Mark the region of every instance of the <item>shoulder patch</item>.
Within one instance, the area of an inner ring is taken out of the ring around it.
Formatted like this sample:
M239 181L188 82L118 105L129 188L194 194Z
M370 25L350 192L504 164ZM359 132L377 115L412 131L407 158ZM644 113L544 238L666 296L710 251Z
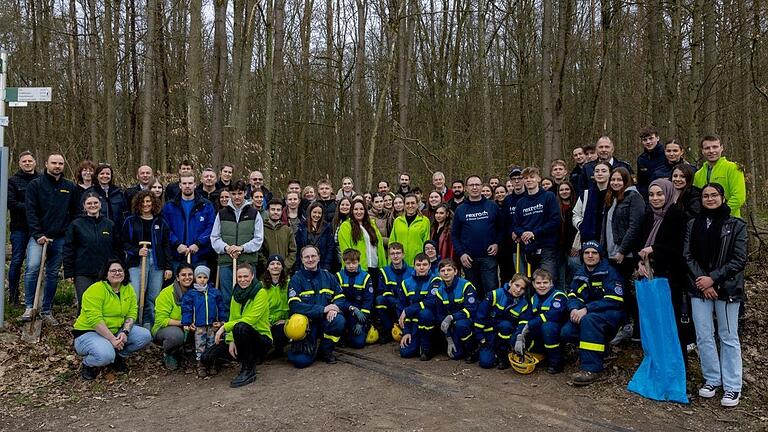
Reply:
M615 286L615 290L616 294L621 295L623 295L623 287L621 283L619 282L617 282Z
M552 307L555 308L560 308L561 306L561 304L559 300L555 300L552 304Z
M475 303L475 297L469 297L468 299L468 303L471 304Z
M289 297L295 297L296 295L296 291L294 289L290 289L288 295L289 293Z
M372 293L374 292L374 290L372 286L371 285L368 289L369 292Z
M433 287L430 291L431 294L433 295L437 295L438 289L439 288Z
M205 221L205 217L204 216L200 216L199 219L200 222L204 222Z

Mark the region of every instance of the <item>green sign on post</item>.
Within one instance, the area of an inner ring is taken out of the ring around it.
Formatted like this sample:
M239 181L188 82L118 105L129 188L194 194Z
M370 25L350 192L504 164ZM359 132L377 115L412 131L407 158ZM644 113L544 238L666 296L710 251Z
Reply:
M6 95L5 100L8 102L51 102L52 88L50 87L22 87L18 88L14 87L8 87L6 90Z

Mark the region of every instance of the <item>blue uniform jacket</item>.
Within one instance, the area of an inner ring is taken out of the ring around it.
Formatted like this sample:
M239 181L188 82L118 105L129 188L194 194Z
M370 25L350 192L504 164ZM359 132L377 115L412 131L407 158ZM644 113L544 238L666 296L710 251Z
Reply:
M197 327L209 326L216 322L224 322L226 318L224 315L224 305L221 292L209 284L208 288L203 292L191 288L183 295L181 307L182 311L182 317L181 322L183 326L193 324Z
M414 331L414 326L418 324L418 316L419 312L427 307L424 301L429 295L432 287L440 280L436 281L432 274L428 274L425 276L419 276L414 273L403 281L397 291L396 296L397 300L396 305L396 315L399 319L401 312L405 312L405 327L403 330L404 334L412 334Z
M527 231L533 232L535 238L525 246L526 252L534 252L543 247L556 247L558 243L561 220L560 209L556 196L551 192L541 189L533 195L527 194L519 199L516 206L514 220L514 231L518 237Z
M311 319L324 319L324 307L334 302L342 311L347 310L349 305L342 293L337 277L323 269L312 271L304 269L298 272L291 278L288 288L288 301L290 313L299 313L305 315Z
M182 244L189 246L193 244L198 245L199 251L193 257L193 262L198 262L195 257L203 257L212 251L210 237L216 214L213 205L199 194L195 194L192 209L187 218L181 205L181 195L177 196L174 200L166 203L163 208L162 213L171 231L169 237L174 256L179 261L184 261L186 258L176 252L177 247Z
M546 322L555 322L561 325L565 323L568 319L568 298L564 292L551 288L549 292L542 296L535 292L531 300L530 316L527 323L530 331L537 330Z
M395 269L391 264L386 266L382 269L379 269L379 276L378 295L389 296L394 296L402 281L413 274L413 268L403 261L401 269Z
M577 270L572 281L568 295L568 310L586 308L589 313L610 310L623 310L623 288L624 282L618 271L613 268L606 259L602 259L591 272L583 265Z
M472 319L479 304L476 294L476 290L472 283L460 277L456 277L448 287L443 280L436 280L431 289L430 295L425 299L424 303L434 314L438 322L442 321L447 315L452 315L454 322L463 319Z
M349 272L345 269L341 269L336 275L345 298L349 305L356 307L362 311L366 316L370 315L373 305L374 298L372 281L370 275L366 272L361 270L353 273Z
M509 284L507 283L502 287L494 290L487 294L486 299L479 305L474 322L474 332L477 338L483 339L485 333L489 333L495 330L494 326L498 321L505 320L512 322L517 327L515 333L516 335L528 321L530 306L527 297L523 295L516 297L509 293Z

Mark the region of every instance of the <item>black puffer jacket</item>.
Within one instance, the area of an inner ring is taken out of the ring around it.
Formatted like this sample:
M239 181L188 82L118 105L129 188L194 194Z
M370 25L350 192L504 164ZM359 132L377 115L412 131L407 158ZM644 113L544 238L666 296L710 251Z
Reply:
M8 193L7 204L10 215L10 231L22 231L27 232L28 228L25 203L25 196L28 184L41 175L37 172L27 173L20 170L8 179Z
M719 299L728 302L740 302L745 300L744 291L744 275L747 259L747 246L748 236L746 223L739 218L730 217L723 222L721 232L719 253L710 267L714 269L707 274L694 257L690 248L692 231L695 220L688 221L684 244L683 255L686 261L688 269L689 292L692 296L703 298L701 291L695 287L695 280L701 276L710 276L714 281L714 287L718 294Z
M113 222L104 216L92 217L81 215L74 220L68 227L63 253L64 277L68 278L78 276L97 276L106 262L112 258L121 257L120 250L121 246L118 241L118 237L115 232Z

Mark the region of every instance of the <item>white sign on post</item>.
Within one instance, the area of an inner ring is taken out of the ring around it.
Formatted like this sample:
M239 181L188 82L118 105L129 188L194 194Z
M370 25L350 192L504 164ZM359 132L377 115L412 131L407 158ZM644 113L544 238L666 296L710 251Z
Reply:
M0 125L1 127L5 127L9 126L9 117L5 116L0 116Z
M28 107L28 102L8 102L8 106L11 107Z
M19 87L18 89L17 102L50 102L52 95L52 87Z

